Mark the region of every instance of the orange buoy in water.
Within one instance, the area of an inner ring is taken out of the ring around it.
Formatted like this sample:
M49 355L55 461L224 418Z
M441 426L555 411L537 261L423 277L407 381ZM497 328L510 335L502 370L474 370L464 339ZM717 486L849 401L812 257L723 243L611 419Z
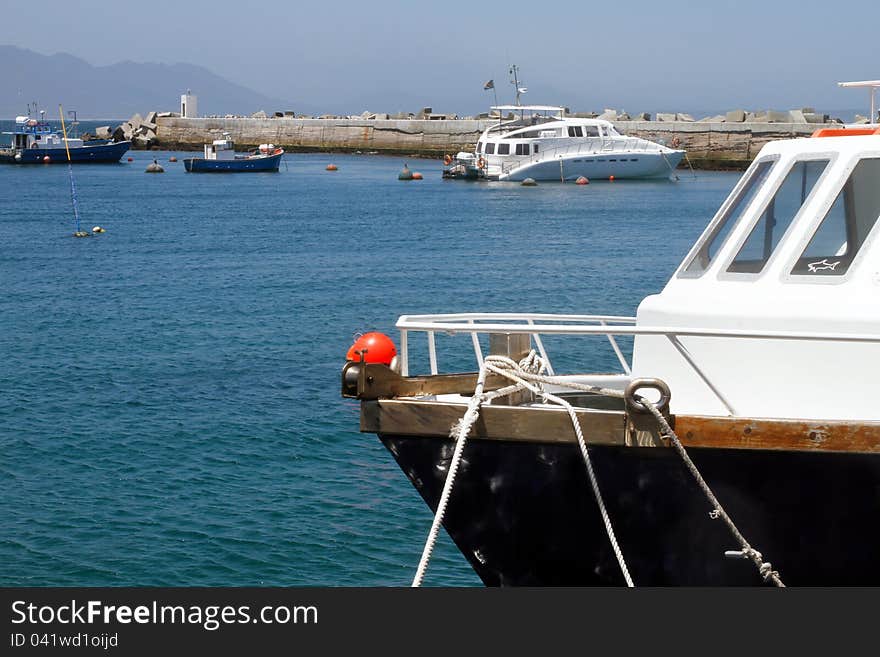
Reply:
M450 156L452 155L446 154L443 159L444 164L448 166L452 163L452 159L454 159Z
M50 156L46 155L47 156L44 156L42 161L45 163L50 163L51 161L51 160Z
M172 155L169 159L170 162L177 162L177 158L173 156Z
M576 179L576 184L581 185L585 185L589 184L589 180L585 177L581 176Z
M369 332L359 337L350 348L346 355L346 359L350 361L360 361L363 354L364 361L368 363L379 363L387 365L391 365L393 359L397 353L396 347L391 339L383 333L375 332Z
M609 175L609 181L613 181L615 180L615 176L611 175L610 177Z
M128 157L127 160L129 162L133 162L133 158L132 157Z
M326 166L326 170L329 171L337 171L338 169L338 167L334 164L329 164Z
M413 180L421 180L423 179L423 175L421 173L417 172L413 172L412 177Z

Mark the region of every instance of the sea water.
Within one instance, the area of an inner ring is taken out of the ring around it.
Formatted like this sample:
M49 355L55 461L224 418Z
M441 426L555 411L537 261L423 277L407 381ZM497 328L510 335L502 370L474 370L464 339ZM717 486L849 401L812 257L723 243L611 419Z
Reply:
M218 175L184 173L182 153L132 152L117 164L73 167L83 230L102 225L106 233L76 240L66 165L0 166L0 585L407 585L412 578L431 522L431 512L374 435L358 433L359 405L340 398L339 371L356 332L379 329L398 339L394 324L399 314L480 311L632 314L643 296L658 292L736 181L737 174L678 172L680 181L594 182L587 186L543 182L537 187L441 180L441 162L366 155L288 154L277 174ZM618 366L605 338L557 339L546 342L569 371L608 371ZM473 585L480 581L444 533L426 577L426 585ZM474 369L468 337L440 339L442 370ZM424 336L412 335L413 370L427 368ZM425 175L423 181L397 181L403 163ZM154 157L165 167L164 175L143 173Z

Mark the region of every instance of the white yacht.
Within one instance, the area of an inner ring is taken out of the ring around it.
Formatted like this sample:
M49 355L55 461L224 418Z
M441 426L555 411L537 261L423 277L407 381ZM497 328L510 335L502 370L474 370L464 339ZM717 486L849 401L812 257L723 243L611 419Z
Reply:
M686 151L673 149L648 140L619 133L611 122L607 120L566 117L564 107L537 105L501 105L492 107L501 115L513 113L514 118L491 126L482 133L476 148L476 165L486 179L505 181L540 180L573 181L580 177L591 179L609 179L648 178L670 176L684 156Z

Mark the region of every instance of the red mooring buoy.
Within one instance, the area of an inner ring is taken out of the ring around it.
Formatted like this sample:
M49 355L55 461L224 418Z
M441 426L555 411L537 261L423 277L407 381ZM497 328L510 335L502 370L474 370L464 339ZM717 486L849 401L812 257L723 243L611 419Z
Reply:
M362 354L366 363L381 363L389 366L398 352L392 340L385 334L378 332L369 332L359 337L350 348L346 355L346 359L350 361L360 361Z

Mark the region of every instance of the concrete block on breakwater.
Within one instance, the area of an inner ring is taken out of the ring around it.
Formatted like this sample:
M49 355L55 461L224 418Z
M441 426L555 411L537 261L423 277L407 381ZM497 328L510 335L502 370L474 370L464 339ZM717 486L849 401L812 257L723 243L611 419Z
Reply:
M272 143L291 151L366 152L431 157L473 149L482 131L496 121L491 119L432 120L404 119L199 118L159 117L155 118L156 129L154 145L167 149L200 150L203 145L228 133L241 149L255 147L262 143ZM808 136L823 124L802 123L728 122L676 121L614 121L620 132L670 145L674 143L686 150L695 168L744 168L766 142L778 139Z

